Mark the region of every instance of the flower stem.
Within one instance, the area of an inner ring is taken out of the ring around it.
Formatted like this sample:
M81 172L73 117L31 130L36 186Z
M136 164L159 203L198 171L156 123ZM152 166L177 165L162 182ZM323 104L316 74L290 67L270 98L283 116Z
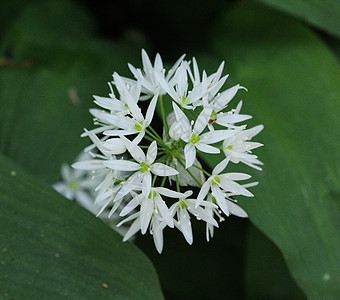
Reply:
M178 175L176 175L176 184L177 192L180 192L179 181Z
M162 118L163 122L166 135L169 140L169 128L166 118L165 113L163 100L163 96L161 94L159 97L159 101L161 110Z
M155 175L152 182L152 186L153 188L156 181L157 177L157 175Z
M156 131L150 126L149 127L153 133L154 135L155 133L155 137L156 136L160 139L162 139Z

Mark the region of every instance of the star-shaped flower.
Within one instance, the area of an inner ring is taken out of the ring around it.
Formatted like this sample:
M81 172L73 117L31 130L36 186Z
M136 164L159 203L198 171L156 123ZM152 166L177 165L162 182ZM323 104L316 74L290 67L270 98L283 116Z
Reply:
M211 153L215 154L220 152L219 149L210 145L211 144L218 142L228 137L234 133L229 130L219 130L212 132L208 132L201 135L202 131L204 130L207 125L211 115L212 110L209 108L204 108L195 121L193 130L188 119L181 109L173 102L173 106L177 122L174 124L172 129L183 141L187 143L184 149L185 160L186 164L186 169L192 166L195 160L196 156L196 148L201 151L207 153Z
M196 206L197 208L207 196L210 190L211 190L213 196L216 200L217 204L224 213L228 216L230 214L227 201L224 192L230 192L235 195L242 195L250 197L254 196L246 188L239 184L234 181L249 179L251 176L247 174L241 173L228 173L220 174L226 167L229 161L229 158L226 158L216 166L213 170L212 175L208 179L203 185L199 193L197 199Z
M105 166L111 169L125 171L134 171L135 173L130 177L128 181L131 185L131 190L133 189L133 185L142 182L142 188L145 189L147 195L151 191L151 184L152 178L151 173L158 176L168 176L177 175L178 171L162 163L154 163L157 156L157 145L156 141L153 141L148 149L146 156L142 149L133 142L130 141L124 137L121 137L125 143L127 149L136 162L127 160L111 160L103 163Z

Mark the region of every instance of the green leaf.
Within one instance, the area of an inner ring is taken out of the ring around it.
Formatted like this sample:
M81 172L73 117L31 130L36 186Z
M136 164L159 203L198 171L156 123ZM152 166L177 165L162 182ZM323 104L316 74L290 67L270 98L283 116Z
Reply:
M260 185L252 190L257 197L240 203L247 211L252 222L274 241L282 252L292 275L309 298L316 299L335 299L340 297L340 251L340 209L339 205L340 185L339 129L340 93L340 69L336 58L314 34L304 26L288 18L270 11L244 7L226 14L214 31L213 50L217 56L228 61L227 68L233 78L248 88L249 94L242 93L245 105L243 111L254 116L251 126L262 122L266 128L257 140L264 143L265 147L256 152L264 164L264 171L259 173L253 172L255 182L260 180ZM212 166L217 162L210 158L205 161ZM229 166L230 171L236 170L237 166Z
M131 243L122 243L120 235L115 232L78 205L62 197L50 188L4 156L0 154L0 229L0 283L1 297L12 299L36 299L40 298L59 299L163 299L156 273L151 263L144 254Z
M335 0L256 0L272 7L286 12L292 15L302 19L307 22L336 36L339 38L340 36L340 2Z
M128 71L127 62L133 62L139 55L138 51L130 49L128 44L120 42L112 43L92 38L89 22L74 6L64 1L49 1L40 6L32 6L23 12L19 18L14 21L8 33L3 51L8 49L12 51L11 61L18 65L0 69L0 150L33 173L42 177L46 182L53 183L58 180L60 165L64 162L71 162L77 155L89 142L89 138L79 138L84 128L93 128L93 121L88 109L94 107L92 95L96 94L106 96L109 92L108 83L114 70L124 74ZM72 21L72 30L60 25L69 22L70 10L79 17ZM44 18L39 17L44 10ZM81 29L85 31L81 34L77 34Z

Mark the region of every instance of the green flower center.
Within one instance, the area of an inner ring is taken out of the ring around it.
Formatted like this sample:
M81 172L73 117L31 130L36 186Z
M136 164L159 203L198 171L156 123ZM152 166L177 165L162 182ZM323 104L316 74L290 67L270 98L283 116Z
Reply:
M183 96L181 100L181 104L184 105L186 104L187 98L188 97Z
M180 207L183 209L186 209L188 206L184 200L182 199L181 198L179 205L180 203Z
M75 190L77 188L78 184L78 182L74 180L68 182L68 187L71 189Z
M226 149L231 150L232 149L232 145L230 145L226 147Z
M151 191L148 197L148 198L152 199L151 198L155 197L157 193L155 192L157 191Z
M193 133L191 136L190 141L190 143L195 144L196 144L198 141L199 143L200 137Z
M220 178L217 176L215 176L212 181L212 184L215 185L220 183Z
M213 110L211 114L210 120L215 120L217 115L217 113Z
M143 129L142 125L143 127L143 122L138 122L140 123L136 123L134 127L134 129L136 129L138 131L142 131Z
M140 164L140 171L141 173L145 173L145 172L149 171L149 165L143 162Z

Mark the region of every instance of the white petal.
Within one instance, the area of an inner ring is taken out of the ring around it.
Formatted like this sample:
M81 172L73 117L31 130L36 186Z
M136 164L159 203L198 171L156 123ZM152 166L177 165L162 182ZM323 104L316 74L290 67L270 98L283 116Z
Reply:
M124 216L128 214L139 205L139 197L136 197L132 199L124 208L120 213L119 216Z
M171 218L169 209L163 200L159 195L156 195L154 198L155 204L160 214L163 218L165 222L166 222L168 226L173 228L174 226L172 216Z
M73 171L69 166L70 165L64 164L62 164L61 169L61 175L63 180L68 181L72 180L73 176L74 169ZM74 163L72 166L73 167Z
M229 211L228 207L227 202L223 193L217 185L212 185L212 191L217 203L223 212L228 216L229 216Z
M169 80L173 73L176 72L177 69L179 65L180 65L183 60L185 56L185 54L183 54L175 63L169 71L166 77L166 80Z
M149 57L144 49L142 49L142 61L144 70L146 74L148 74L153 71L153 68L150 60Z
M140 221L138 217L132 224L129 229L126 233L123 239L124 242L128 240L135 234L140 230ZM118 228L118 225L117 226Z
M197 149L203 152L207 153L216 154L220 153L220 150L218 148L199 142L195 144Z
M217 130L213 132L208 132L201 135L200 137L200 141L203 143L208 144L212 144L218 142L227 138L234 134L234 131L232 130Z
M121 136L121 138L127 149L131 155L138 163L145 162L146 158L144 153L142 149L139 147L137 145L135 141L132 142L123 136Z
M227 201L227 204L229 208L230 213L239 217L245 218L248 217L247 213L240 207L231 201Z
M106 109L117 111L121 111L125 109L124 107L124 103L122 101L115 99L104 97L96 96L94 95L95 100L94 103Z
M220 180L220 185L226 192L230 192L237 195L242 195L250 197L254 196L253 194L246 189L241 185L235 182L224 178L222 173L222 175L219 176Z
M196 135L199 135L204 129L206 127L211 116L212 110L211 108L205 108L200 114L197 118L197 119L195 123L193 131Z
M104 160L100 160L92 159L94 160L90 160L77 162L73 164L72 165L73 168L83 170L99 170L105 168L103 164Z
M147 110L145 120L145 127L149 126L150 125L153 118L156 105L157 104L158 94L156 94L152 99Z
M233 113L234 114L227 113L223 113L225 114L218 114L217 117L216 124L217 124L225 126L230 126L228 125L232 124L244 121L252 118L252 116L250 115L237 114Z
M183 197L185 198L187 194L174 191L167 188L159 187L153 189L158 192L158 193L167 197L174 198L179 198Z
M153 231L153 238L155 246L158 252L161 253L163 248L163 230L165 226L158 220L154 217L152 221L153 223L152 229Z
M107 130L103 132L104 135L111 136L123 136L127 135L136 134L138 131L134 129L133 128L132 126L131 129L125 130Z
M196 150L193 144L187 144L184 149L185 160L186 164L186 169L192 166L196 158Z
M228 164L229 160L229 158L226 158L223 160L213 169L212 174L215 175L219 174L225 169Z
M179 216L180 228L187 242L191 245L193 242L193 237L191 224L189 215L185 209L180 209L179 214Z
M110 154L116 155L124 153L126 151L126 147L122 140L119 138L113 138L106 140L103 144L103 146L109 150Z
M210 181L206 181L201 188L199 194L198 194L196 203L195 207L197 208L202 202L206 197L209 191L211 184L211 182Z
M183 126L179 129L181 129L181 132L178 133L181 137L188 134L191 130L190 122L189 121L185 114L182 111L174 102L172 102L177 122Z
M221 94L216 100L216 104L219 108L223 109L231 100L236 94L239 89L240 89L240 85L238 84L228 89L221 93Z
M126 171L135 171L139 169L140 167L140 165L138 163L130 161L124 160L111 160L109 161L104 161L103 164L107 167L111 169Z
M149 147L147 153L146 160L147 164L152 164L155 160L157 156L157 142L155 141L153 141Z
M149 195L151 188L152 181L152 177L150 172L147 172L142 175L144 175L143 177L142 188L144 195Z
M142 234L145 234L149 225L154 209L154 205L152 200L148 198L145 198L142 203L140 213L140 222L141 230Z
M164 164L160 163L156 163L150 166L150 168L151 172L156 175L159 176L170 176L179 174L178 171Z
M229 178L231 180L246 180L252 177L251 176L251 175L243 173L240 173L233 172L224 174L223 175L224 178Z

